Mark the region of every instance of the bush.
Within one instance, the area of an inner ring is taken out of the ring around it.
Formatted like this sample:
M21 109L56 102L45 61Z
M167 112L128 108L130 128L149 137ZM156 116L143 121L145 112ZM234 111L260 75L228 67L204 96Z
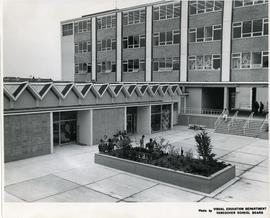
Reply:
M197 144L197 151L200 157L201 156L203 158L203 162L205 163L213 159L215 155L212 151L211 138L209 137L207 132L203 131L202 131L195 136L195 140Z

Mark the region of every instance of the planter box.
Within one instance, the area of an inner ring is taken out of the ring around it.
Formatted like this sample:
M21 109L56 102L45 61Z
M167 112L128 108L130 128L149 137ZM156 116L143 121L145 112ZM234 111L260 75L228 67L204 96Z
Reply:
M95 154L95 163L127 172L156 180L167 183L202 192L209 194L229 181L235 177L235 166L228 166L220 171L217 172L208 177L197 175L160 167L148 164L141 163L133 161L115 157L103 154Z

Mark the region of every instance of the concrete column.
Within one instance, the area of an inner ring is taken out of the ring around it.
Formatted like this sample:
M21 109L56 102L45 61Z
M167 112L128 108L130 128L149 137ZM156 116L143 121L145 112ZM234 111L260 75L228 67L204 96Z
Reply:
M83 111L78 111L77 116L78 133L78 137L77 141L80 143L87 145L92 145L92 110L81 110Z
M173 108L174 104L172 102L171 107L171 124L170 129L173 129L174 117L174 106Z
M147 81L147 82L152 80L152 44L152 6L147 6L146 9L146 59L145 64L146 64L145 68L145 72L146 76L145 77L145 81Z
M124 107L124 130L127 130L127 107Z
M117 82L121 82L122 78L122 46L122 12L118 12L117 15L117 37L116 41L117 45L117 52L116 65L117 65L116 80Z
M180 43L181 48L180 55L180 81L187 81L187 64L188 46L187 42L188 44L188 1L182 1L181 12L181 29L180 33L181 37Z
M224 87L224 99L223 108L227 108L228 110L229 104L229 94L228 87Z
M53 134L53 112L50 112L50 148L52 154L53 152L54 147Z
M96 17L92 17L92 22L91 20L92 26L92 53L91 51L92 57L92 80L95 80L96 82Z
M151 134L151 106L140 106L142 107L137 107L137 130L138 134Z
M230 76L231 50L231 35L232 15L232 7L233 1L224 1L223 21L222 32L222 54L221 81L230 81Z

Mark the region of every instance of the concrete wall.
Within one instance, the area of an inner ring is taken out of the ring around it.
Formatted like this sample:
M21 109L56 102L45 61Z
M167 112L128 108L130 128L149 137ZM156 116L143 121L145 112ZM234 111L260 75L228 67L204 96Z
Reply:
M75 66L74 61L74 36L72 35L68 36L65 36L61 38L61 64L62 80L70 81L74 81Z
M4 146L5 162L23 159L40 155L48 154L51 152L50 127L50 113L44 113L42 114L32 114L24 115L4 116Z
M235 105L236 108L242 108L244 106L251 105L251 101L252 89L249 87L238 87L240 88L236 88Z
M90 110L87 110L83 111L78 111L77 116L78 135L77 140L80 143L87 145L92 145L92 111Z
M178 120L178 124L181 125L188 126L189 124L193 124L204 125L208 128L214 129L214 124L218 116L214 116L192 115L179 115Z
M268 104L268 88L257 88L256 94L256 98L259 103L261 100L264 105L264 109L265 111Z
M137 107L137 130L138 134L151 134L151 106L145 106L141 107Z
M105 134L109 137L111 137L119 131L123 131L125 126L124 120L126 119L124 118L125 112L125 108L111 108L109 109L102 109L94 110L93 113L93 144L98 144L100 140L100 138L101 140Z
M199 110L202 106L202 88L188 88L187 91L189 94L187 97L187 99L186 106L192 108L199 108Z

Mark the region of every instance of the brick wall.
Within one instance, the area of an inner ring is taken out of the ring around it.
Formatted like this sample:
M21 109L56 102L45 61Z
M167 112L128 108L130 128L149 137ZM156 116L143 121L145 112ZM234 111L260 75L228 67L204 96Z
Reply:
M4 116L4 148L5 162L13 161L50 153L50 116L49 112L44 114L34 114L24 115Z

